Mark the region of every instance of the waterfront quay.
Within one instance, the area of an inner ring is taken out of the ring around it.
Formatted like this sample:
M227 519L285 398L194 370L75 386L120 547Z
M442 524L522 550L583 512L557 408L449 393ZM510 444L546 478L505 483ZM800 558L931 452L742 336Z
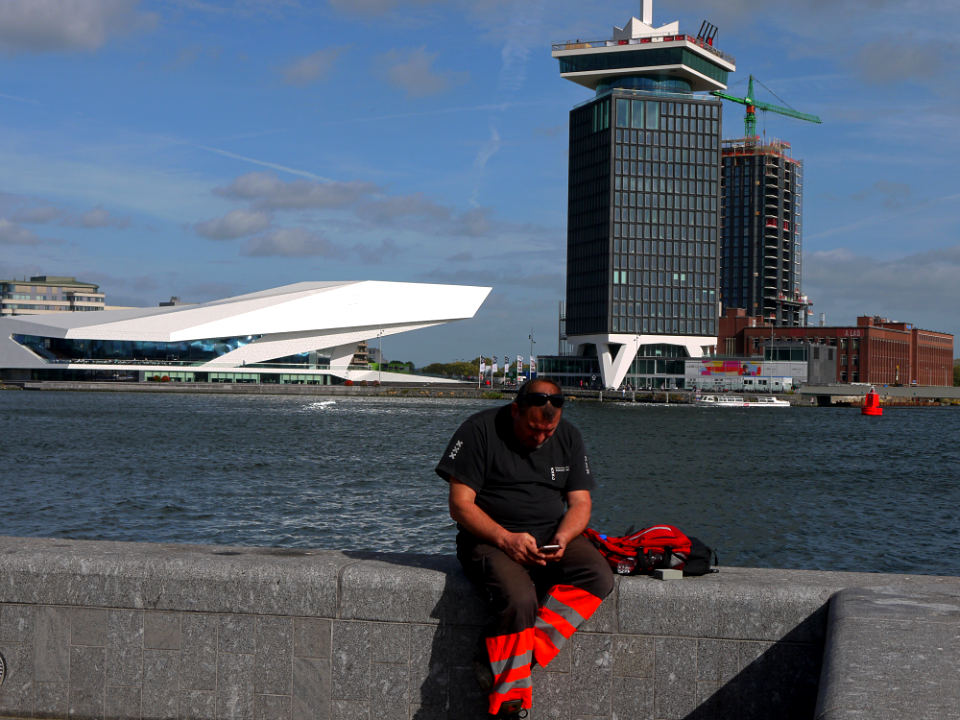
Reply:
M469 667L479 629L488 618L482 602L451 556L243 547L129 543L0 537L0 649L8 669L0 691L0 717L154 719L287 718L299 720L352 717L468 720L484 718L484 704ZM718 574L672 581L626 576L552 664L534 672L535 717L652 720L694 718L840 720L921 717L931 720L955 719L960 702L960 578L737 568L721 568Z
M282 385L255 383L157 383L91 382L64 382L51 381L6 383L5 387L36 391L124 392L191 394L307 396L407 398L509 399L516 388L487 387L479 388L474 383L453 383L441 386L412 383L406 384L394 383L377 386L343 385ZM564 393L571 401L594 401L620 403L693 404L694 392L687 390L601 390L565 388ZM869 387L854 385L803 386L797 393L775 395L795 407L860 406ZM960 388L934 387L879 387L878 391L883 405L909 407L960 404ZM763 395L740 392L730 393L750 400Z

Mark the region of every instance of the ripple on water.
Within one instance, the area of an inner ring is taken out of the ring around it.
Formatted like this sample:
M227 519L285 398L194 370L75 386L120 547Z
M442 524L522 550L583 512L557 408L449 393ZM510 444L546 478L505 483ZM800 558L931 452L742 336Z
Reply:
M8 471L0 478L0 534L73 538L434 552L452 552L455 528L447 513L446 487L432 470L451 434L464 417L497 402L435 399L361 399L313 400L285 397L224 397L42 392L0 394L0 428ZM724 564L960 575L960 535L956 515L960 492L959 412L946 408L888 410L881 421L862 419L855 410L817 408L769 412L705 409L686 406L570 403L567 415L583 432L599 486L594 495L593 527L618 534L629 526L671 522L716 547Z

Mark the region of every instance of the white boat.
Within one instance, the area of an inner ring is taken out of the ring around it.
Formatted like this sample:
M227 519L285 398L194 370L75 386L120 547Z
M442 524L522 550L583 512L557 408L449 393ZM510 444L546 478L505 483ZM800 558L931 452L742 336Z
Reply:
M790 403L787 401L768 396L763 396L752 399L747 399L737 396L715 395L704 395L695 399L695 405L702 407L754 408L757 407L789 407Z

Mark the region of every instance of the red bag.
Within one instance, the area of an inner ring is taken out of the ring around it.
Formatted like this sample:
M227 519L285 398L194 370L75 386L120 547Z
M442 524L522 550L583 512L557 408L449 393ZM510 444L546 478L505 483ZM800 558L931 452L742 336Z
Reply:
M591 541L605 557L615 573L628 575L648 572L660 568L670 568L682 570L690 557L692 546L691 539L673 525L658 525L632 533L632 528L622 537L612 537L603 535L589 528L582 534Z

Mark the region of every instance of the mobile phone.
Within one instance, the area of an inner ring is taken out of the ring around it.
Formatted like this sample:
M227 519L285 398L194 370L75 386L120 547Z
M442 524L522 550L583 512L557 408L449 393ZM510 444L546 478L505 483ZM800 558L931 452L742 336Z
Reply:
M540 551L549 553L556 552L560 549L560 545L555 544L551 545L545 545L537 549Z

